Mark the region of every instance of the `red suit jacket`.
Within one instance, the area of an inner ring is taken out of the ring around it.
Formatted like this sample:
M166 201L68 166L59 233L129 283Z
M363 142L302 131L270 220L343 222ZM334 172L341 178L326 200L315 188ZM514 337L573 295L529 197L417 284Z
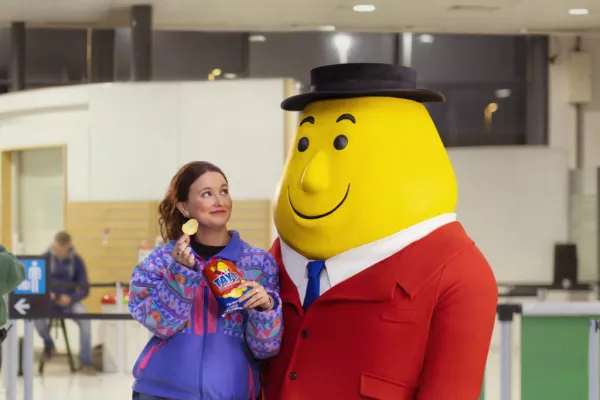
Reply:
M355 399L410 400L476 400L480 394L485 366L495 320L498 292L491 267L457 221L444 226L393 255L331 288L314 301L305 314L297 290L283 266L279 239L270 250L280 266L280 294L283 304L284 337L279 355L266 362L262 377L264 400L350 400Z

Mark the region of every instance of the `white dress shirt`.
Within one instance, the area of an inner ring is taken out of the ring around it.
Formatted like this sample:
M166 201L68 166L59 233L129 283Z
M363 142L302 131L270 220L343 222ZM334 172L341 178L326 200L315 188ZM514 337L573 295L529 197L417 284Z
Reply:
M421 239L437 229L449 223L456 221L456 214L450 213L441 215L417 224L387 237L378 240L343 252L325 261L325 267L320 276L320 295L332 287L377 263L391 256L412 243ZM298 290L301 302L303 303L308 283L307 266L309 260L289 247L284 241L280 239L282 259L285 268Z

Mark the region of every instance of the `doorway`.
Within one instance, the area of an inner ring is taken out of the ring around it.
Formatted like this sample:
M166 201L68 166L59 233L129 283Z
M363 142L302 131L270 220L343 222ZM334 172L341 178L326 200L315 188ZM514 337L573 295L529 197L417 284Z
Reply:
M36 255L44 253L50 245L55 234L64 228L64 214L66 198L66 148L62 146L13 150L2 153L2 242L16 254L25 255Z

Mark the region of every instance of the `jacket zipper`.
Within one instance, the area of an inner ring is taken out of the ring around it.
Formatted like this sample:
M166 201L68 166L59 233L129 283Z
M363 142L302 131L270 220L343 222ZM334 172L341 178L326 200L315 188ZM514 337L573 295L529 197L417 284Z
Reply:
M249 379L249 392L250 390L249 396L251 400L256 400L255 391L254 378L252 368L250 364L251 363L248 363Z
M209 290L208 286L202 286L203 294L203 326L202 339L201 364L199 369L198 378L198 386L199 398L202 399L204 398L203 384L204 380L203 374L205 366L206 343L206 339L208 327L208 304Z
M145 369L153 355L166 343L166 340L163 340L151 348L144 358L141 361L137 369L137 377L139 378L141 371Z
M202 347L201 354L200 363L197 375L197 389L200 400L204 398L203 393L203 376L206 341L207 323L208 322L207 315L208 310L207 293L208 285L203 285L198 288L202 290L203 302L202 306L204 311L203 316L203 332L201 332L202 338ZM205 266L205 261L194 252L195 257L199 264L199 272L202 273ZM194 311L193 316L197 311L194 307ZM192 334L194 334L194 330L192 330Z

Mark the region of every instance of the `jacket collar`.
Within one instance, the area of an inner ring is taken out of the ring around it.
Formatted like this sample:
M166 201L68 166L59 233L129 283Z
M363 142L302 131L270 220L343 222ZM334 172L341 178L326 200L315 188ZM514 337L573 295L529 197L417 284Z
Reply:
M411 244L425 237L440 227L452 222L456 221L456 213L445 213L421 222L383 238L349 249L326 260L326 268L324 272L327 276L329 282L332 287L369 268L390 257ZM296 284L306 280L306 267L309 261L306 257L298 253L283 241L281 243L282 260L287 266L289 275Z
M333 287L319 297L319 301L385 301L393 298L396 286L400 286L407 295L412 298L451 260L472 243L461 224L457 222L453 222L439 228L423 238L411 244L402 250L383 260ZM297 289L286 271L282 261L280 239L276 239L271 251L280 267L280 288L282 301L294 305L302 315L302 308Z
M228 244L217 254L213 258L218 258L228 260L236 264L241 257L244 247L244 242L237 231L231 230L229 231L231 239Z
M51 245L48 249L47 253L53 258L60 260L67 260L73 258L76 252L76 249L74 245L71 245L68 254L64 257L59 257L56 255L54 245Z

